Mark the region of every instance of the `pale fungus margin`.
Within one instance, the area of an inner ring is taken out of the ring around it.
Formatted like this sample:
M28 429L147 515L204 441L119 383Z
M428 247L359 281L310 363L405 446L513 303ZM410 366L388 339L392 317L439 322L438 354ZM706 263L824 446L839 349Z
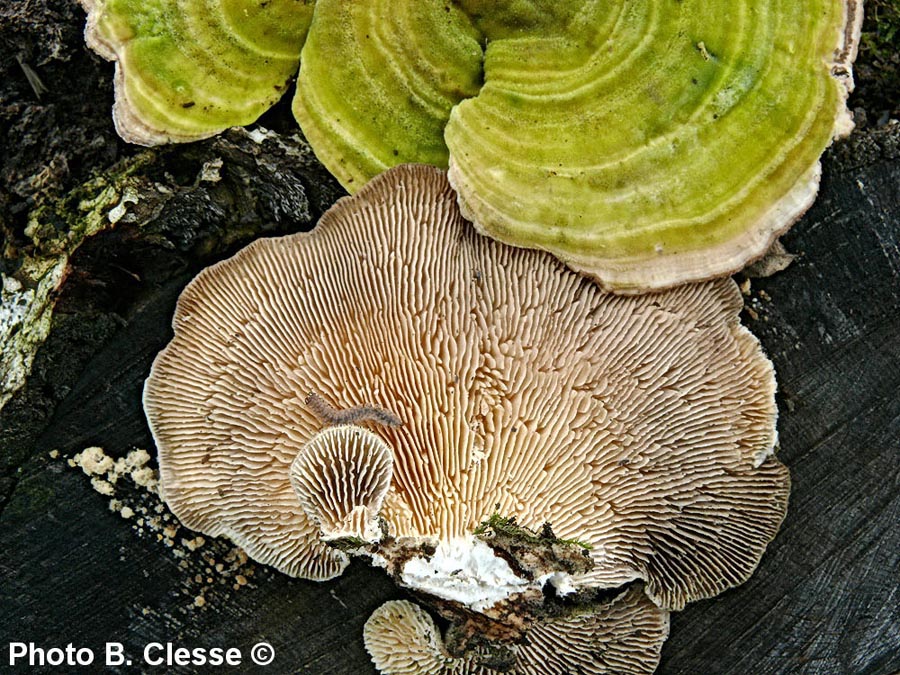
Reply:
M546 250L611 291L637 293L728 275L756 260L809 208L817 194L823 150L853 128L846 104L862 21L862 0L806 0L790 3L761 0L601 2L382 0L295 2L271 0L264 11L248 0L209 0L191 5L183 0L82 0L89 12L87 41L97 52L117 62L115 120L123 138L144 144L197 139L256 119L298 77L292 110L320 160L353 193L379 172L405 162L424 162L448 169L464 215L482 232L514 246Z
M174 316L174 338L154 363L144 394L145 409L159 452L161 494L185 525L208 535L227 535L256 559L294 576L322 580L342 573L349 553L366 556L439 611L459 629L457 648L478 632L499 639L519 639L542 621L545 596L624 588L641 579L645 595L662 610L675 610L744 582L752 572L786 514L788 470L774 457L776 416L774 372L755 338L739 323L742 295L732 280L699 283L644 296L611 295L545 253L509 247L475 233L462 217L444 172L417 164L386 171L355 196L338 201L312 232L256 241L232 258L205 270L183 291ZM498 513L526 535L504 539L478 526ZM367 455L382 467L369 475L364 467ZM358 421L357 425L328 427L328 419ZM547 536L532 537L548 522Z

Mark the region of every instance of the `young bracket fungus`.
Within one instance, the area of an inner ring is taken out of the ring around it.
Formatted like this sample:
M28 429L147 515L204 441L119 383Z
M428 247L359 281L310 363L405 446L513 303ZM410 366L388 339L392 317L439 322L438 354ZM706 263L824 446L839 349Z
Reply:
M852 127L845 101L853 85L851 70L861 26L862 0L703 0L618 2L378 0L320 0L315 5L274 0L263 8L246 0L210 0L189 11L177 0L84 0L91 11L87 38L104 56L117 58L117 120L122 134L141 143L191 139L255 118L296 70L298 49L303 45L293 109L318 158L353 192L382 170L408 161L448 166L463 212L479 230L512 245L549 251L611 290L632 293L730 274L758 257L810 206L817 190L822 151Z
M326 428L315 436L298 454L291 467L290 477L302 507L308 518L318 526L322 541L329 542L348 540L359 545L376 542L383 536L376 519L390 485L392 461L391 450L380 437L360 427L349 425Z
M402 166L380 175L354 197L339 200L312 232L254 242L234 257L202 272L185 290L176 309L173 341L158 357L145 387L145 408L158 446L162 495L184 525L211 535L228 535L257 559L295 576L321 580L341 573L348 551L367 555L453 622L457 652L476 635L520 641L530 628L554 617L542 608L547 597L616 591L642 580L647 598L666 611L741 583L751 574L785 514L790 477L775 456L774 370L740 320L741 294L732 280L702 283L644 296L612 296L542 252L509 247L475 233L463 219L444 172L426 166Z

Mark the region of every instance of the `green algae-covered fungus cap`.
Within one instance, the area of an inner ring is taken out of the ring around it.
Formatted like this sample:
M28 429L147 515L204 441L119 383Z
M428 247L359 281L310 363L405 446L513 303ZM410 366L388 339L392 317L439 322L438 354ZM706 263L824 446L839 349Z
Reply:
M846 2L834 0L784 3L758 1L591 3L569 19L566 29L554 36L545 31L520 33L492 27L501 37L488 45L485 62L486 82L478 97L455 108L445 135L451 152L451 181L459 192L463 211L482 231L511 244L546 249L614 291L640 291L734 272L758 256L812 204L818 185L820 154L835 136L851 128L846 112L848 44ZM855 7L851 31L859 30Z
M558 0L321 0L317 2L225 0L83 0L90 9L88 42L118 62L116 122L125 137L144 143L197 138L256 118L297 75L293 112L321 162L353 193L374 175L403 162L421 162L447 168L464 214L482 232L515 246L547 250L610 290L635 293L729 274L757 258L812 204L819 183L819 156L832 141L853 127L846 106L861 21L862 0L591 0L583 3Z
M116 62L114 119L118 133L127 141L143 145L190 141L212 136L229 127L250 124L285 94L299 67L299 55L313 14L313 0L81 0L89 15L85 34L88 45L102 56Z
M424 0L345 2L320 0L302 59L294 112L321 160L351 190L386 167L404 161L446 162L464 214L480 231L512 245L547 250L611 290L637 292L728 274L758 257L810 206L817 191L820 155L832 140L852 128L844 101L853 82L849 71L859 30L861 3L850 0L719 0L580 2L462 0L452 4ZM326 44L315 41L329 26ZM473 44L482 48L479 60L473 57Z

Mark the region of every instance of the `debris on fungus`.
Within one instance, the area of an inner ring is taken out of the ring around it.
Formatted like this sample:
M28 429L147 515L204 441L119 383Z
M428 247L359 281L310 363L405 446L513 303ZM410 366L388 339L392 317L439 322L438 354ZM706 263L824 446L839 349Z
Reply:
M277 97L300 63L293 111L321 162L352 192L389 167L411 161L447 167L464 215L482 232L515 246L547 250L612 291L637 293L730 274L756 259L811 205L817 191L822 151L853 127L846 105L861 26L862 0L808 0L790 3L707 0L573 3L404 0L270 2L264 12L248 1L204 2L187 12L177 0L87 0L89 44L117 62L116 124L127 139L149 143L196 138L254 119Z
M512 248L477 234L464 222L444 172L425 166L401 166L381 175L355 196L338 201L312 232L256 241L233 257L202 272L180 296L174 319L174 338L155 361L144 392L145 409L159 452L161 492L183 524L211 536L227 535L257 560L300 578L327 579L343 572L347 551L365 555L459 626L477 625L481 633L516 642L545 619L545 596L621 588L641 579L646 596L662 610L673 610L741 583L750 575L785 515L789 477L772 453L777 439L774 372L756 340L737 320L743 297L733 280L699 283L645 296L613 296L543 252ZM395 413L402 426L362 418L357 425L330 427L317 414L324 407L339 412L370 406ZM540 557L527 544L534 536L548 544ZM322 405L306 403L312 390Z

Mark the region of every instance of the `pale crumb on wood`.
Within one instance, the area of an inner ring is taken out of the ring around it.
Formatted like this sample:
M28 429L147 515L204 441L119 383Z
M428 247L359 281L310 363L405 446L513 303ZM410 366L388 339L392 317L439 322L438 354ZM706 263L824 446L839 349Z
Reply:
M157 487L160 475L149 464L153 458L146 450L136 449L117 459L106 454L102 448L90 447L83 450L67 462L74 468L78 467L91 477L92 488L109 498L108 509L129 521L131 530L143 538L153 538L171 551L172 557L178 560L178 567L186 572L186 595L192 607L202 607L218 601L220 597L214 589L221 588L230 594L247 587L255 572L245 552L233 546L223 553L224 562L217 561L220 543L208 541L205 537L183 528L159 497ZM212 555L208 551L198 556L197 551L205 546L212 548ZM47 453L53 459L61 457L57 449ZM133 486L119 478L128 477ZM201 562L206 564L198 569Z
M82 468L83 472L88 475L98 475L107 473L114 465L114 460L105 454L102 448L94 446L85 449L80 453L76 454L74 458L74 463Z
M196 538L190 539L182 538L181 542L187 549L191 551L195 551L204 545L206 541L204 537L198 535Z
M136 449L129 452L125 459L126 464L129 469L139 469L149 462L151 458L148 452L143 449Z
M156 490L158 483L158 479L157 472L149 467L142 467L132 471L131 476L134 482L139 486L144 487L152 491Z
M114 464L111 470L107 472L107 480L115 485L117 483L119 478L122 474L122 468L124 467L124 463L122 459L118 459Z
M97 477L93 477L91 480L91 484L94 490L103 495L108 496L113 496L115 493L114 487L107 481Z
M744 274L751 278L769 277L787 268L798 256L792 253L787 250L780 240L776 240L763 257L744 268Z

